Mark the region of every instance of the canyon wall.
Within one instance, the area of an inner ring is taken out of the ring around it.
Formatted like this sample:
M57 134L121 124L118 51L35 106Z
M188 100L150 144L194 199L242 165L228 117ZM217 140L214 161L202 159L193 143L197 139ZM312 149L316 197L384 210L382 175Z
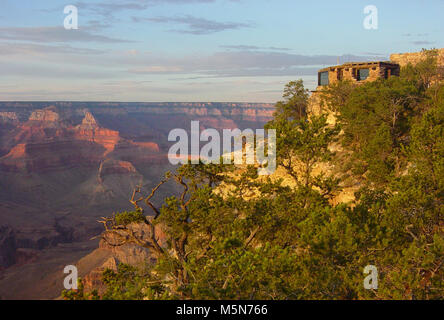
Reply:
M215 103L134 103L68 102L0 102L0 298L52 298L60 294L60 290L43 281L55 281L50 274L62 274L63 266L78 260L78 252L86 251L84 243L101 232L102 228L96 219L120 211L133 209L128 200L135 186L142 186L142 190L148 191L160 180L165 171L175 169L168 163L167 154L170 144L168 137L169 131L178 127L189 131L191 120L200 121L200 128L231 129L260 128L271 119L274 107L268 104ZM171 194L176 186L165 184L165 193ZM37 290L37 286L48 286L44 296ZM125 261L121 254L109 258ZM163 197L162 190L155 201L161 201ZM90 243L86 248L95 248ZM39 283L36 279L46 279Z

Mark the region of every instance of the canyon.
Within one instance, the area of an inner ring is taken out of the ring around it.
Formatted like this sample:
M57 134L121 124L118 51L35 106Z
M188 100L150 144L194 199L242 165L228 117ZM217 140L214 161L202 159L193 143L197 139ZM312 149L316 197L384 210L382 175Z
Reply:
M103 231L97 220L103 216L109 216L115 212L131 209L129 198L133 189L140 185L145 192L155 185L166 171L175 169L168 161L167 155L170 144L167 133L178 127L189 131L191 121L199 121L202 130L210 127L218 130L240 128L260 129L272 116L275 107L270 104L226 103L129 103L107 102L0 102L0 299L33 299L54 298L60 295L63 285L63 267L89 255L98 245L98 240L89 240ZM111 259L104 246L100 245L98 255L107 261ZM162 192L155 201L162 201Z

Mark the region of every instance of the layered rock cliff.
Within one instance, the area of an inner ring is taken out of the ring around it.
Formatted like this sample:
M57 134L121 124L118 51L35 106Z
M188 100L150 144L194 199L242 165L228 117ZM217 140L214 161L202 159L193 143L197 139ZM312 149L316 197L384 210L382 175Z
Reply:
M168 135L171 130L177 128L190 129L191 120L200 121L201 128L229 129L260 128L271 118L274 106L265 104L179 103L141 103L25 102L0 102L0 227L0 283L0 293L1 297L51 298L60 294L60 288L53 287L54 279L50 274L58 274L57 286L61 284L63 266L78 260L77 252L84 252L84 244L79 244L102 232L101 225L96 222L99 217L132 208L128 200L133 188L140 185L147 191L162 178L164 171L172 169L166 156L169 148ZM122 262L135 262L127 257L144 257L143 253L126 248L121 252L104 247L103 243L93 257L96 266L87 270L99 272L107 261L114 266ZM43 289L38 292L32 288L46 287L45 296L38 296ZM11 293L7 288L15 288Z

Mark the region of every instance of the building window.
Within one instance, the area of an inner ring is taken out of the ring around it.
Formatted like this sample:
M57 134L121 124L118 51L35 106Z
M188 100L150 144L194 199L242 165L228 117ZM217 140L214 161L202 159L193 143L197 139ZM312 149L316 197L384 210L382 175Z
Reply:
M367 79L369 75L369 69L359 69L358 72L358 78L357 76L358 81L362 81Z
M329 84L329 72L327 71L323 72L320 72L318 75L318 85L321 86L325 86Z

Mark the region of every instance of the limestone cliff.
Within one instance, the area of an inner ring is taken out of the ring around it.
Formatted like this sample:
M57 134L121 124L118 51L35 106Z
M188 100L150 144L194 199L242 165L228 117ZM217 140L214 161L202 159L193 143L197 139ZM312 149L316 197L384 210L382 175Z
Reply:
M405 66L410 63L414 65L425 58L425 53L423 52L414 52L410 53L395 53L390 56L390 60L398 64L402 67ZM440 48L442 49L437 49L438 53L437 61L439 66L444 66L444 48Z

